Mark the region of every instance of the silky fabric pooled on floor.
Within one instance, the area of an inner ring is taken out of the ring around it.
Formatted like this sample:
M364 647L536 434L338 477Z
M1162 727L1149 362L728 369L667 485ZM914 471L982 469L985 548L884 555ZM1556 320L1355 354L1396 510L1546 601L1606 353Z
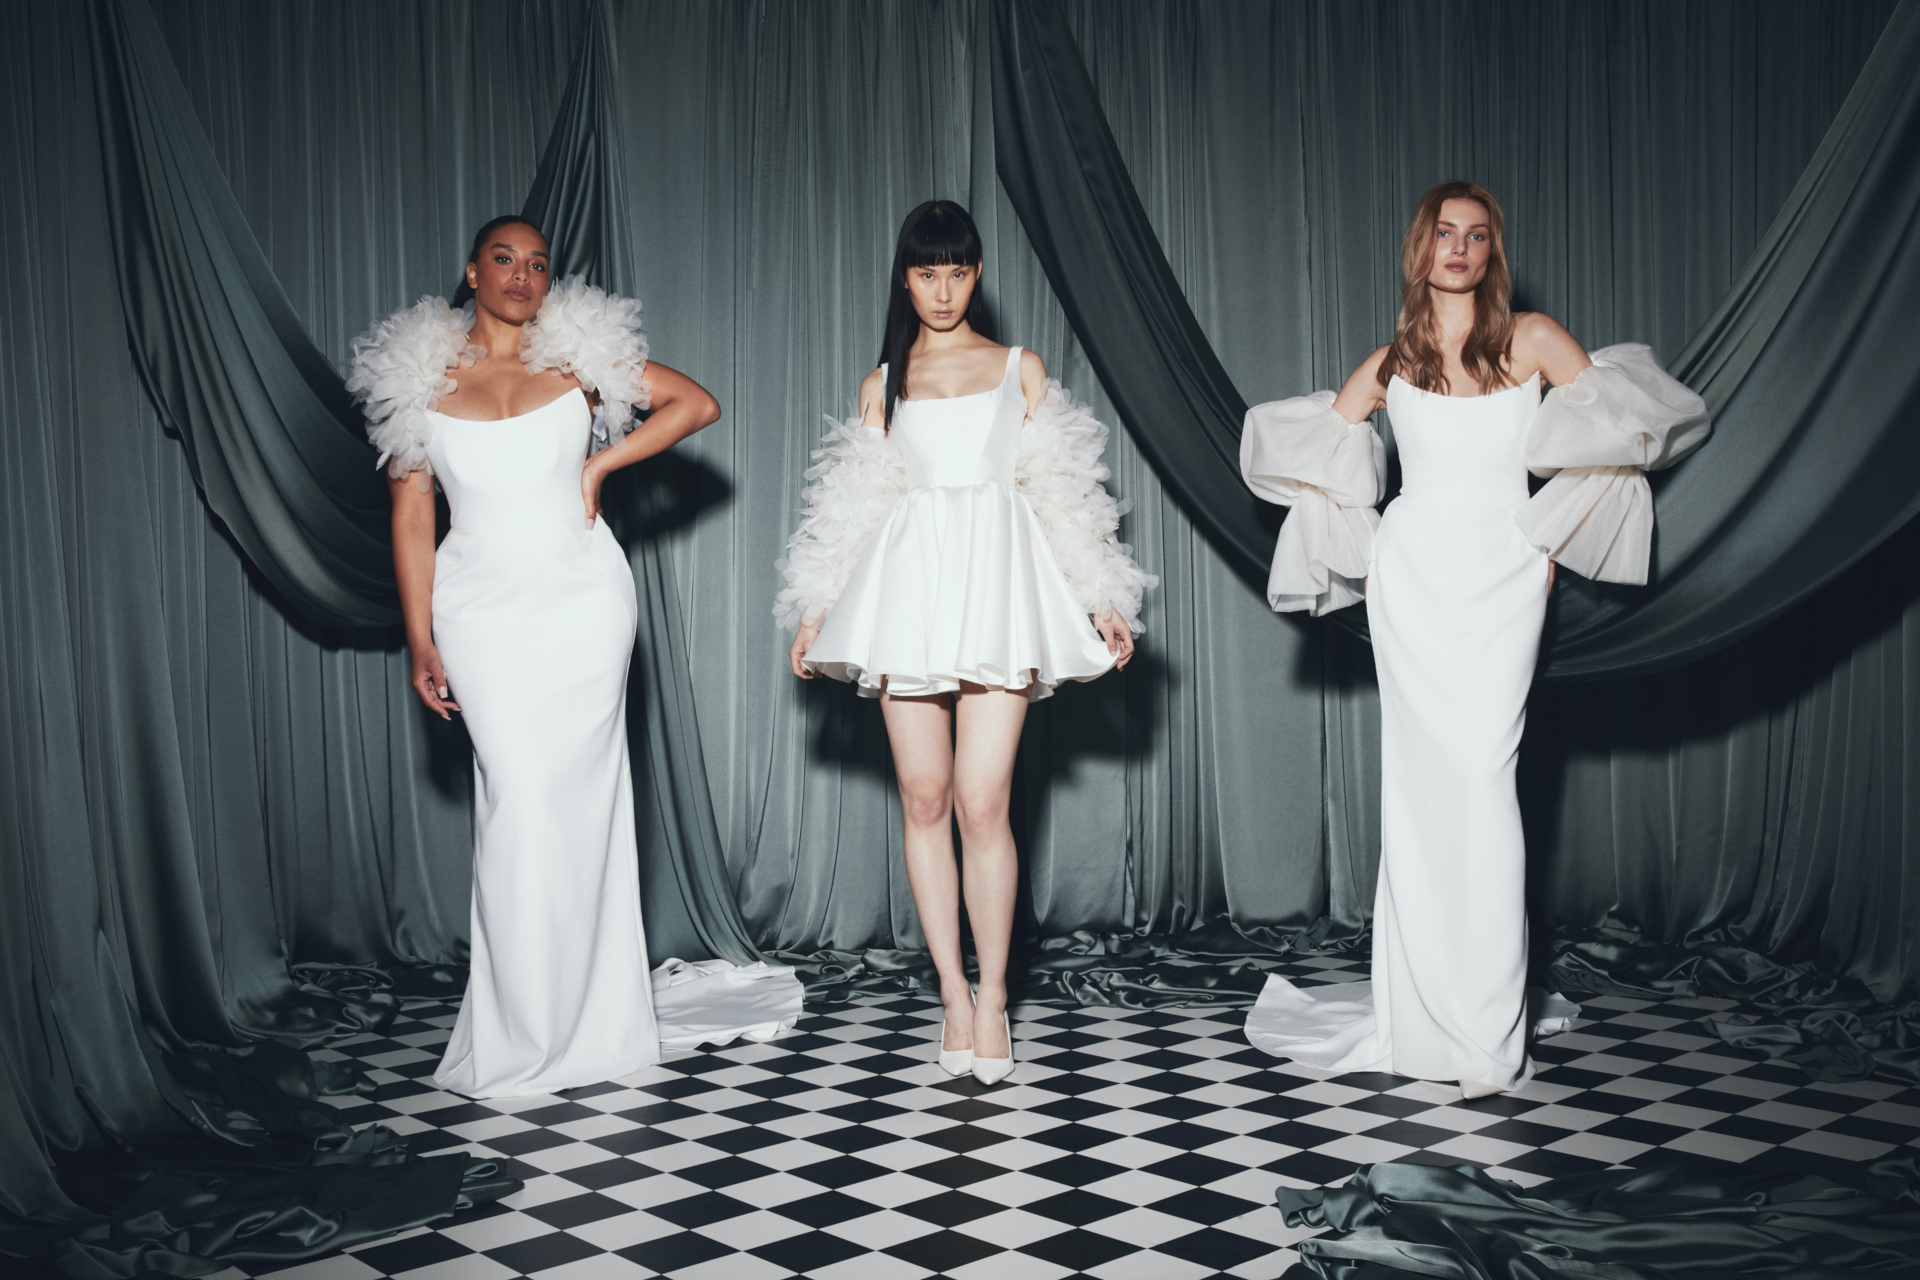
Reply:
M1417 389L1395 377L1386 393L1403 473L1402 491L1382 517L1369 567L1367 601L1381 695L1382 851L1374 911L1372 989L1336 1001L1312 1001L1280 979L1270 980L1248 1028L1267 1032L1262 1048L1330 1069L1384 1071L1493 1089L1511 1089L1527 1079L1525 849L1514 775L1548 594L1548 560L1516 527L1513 516L1529 500L1524 444L1540 402L1538 377L1488 396L1453 398Z
M434 638L475 750L475 855L470 978L436 1085L472 1097L536 1095L611 1079L658 1061L660 1052L642 920L626 720L626 688L638 612L630 567L603 519L587 527L579 482L592 423L588 401L577 388L534 412L498 421L473 421L436 414L427 454L452 508L452 528L436 554L433 593Z
M1115 662L1068 585L1037 516L1015 487L1015 448L1028 409L1019 383L1020 348L1010 348L1001 384L985 393L939 399L898 399L891 426L906 462L909 489L872 536L805 659L806 665L834 678L858 683L862 695L921 696L954 691L964 682L1024 691L1032 700L1047 697L1062 680L1092 680Z

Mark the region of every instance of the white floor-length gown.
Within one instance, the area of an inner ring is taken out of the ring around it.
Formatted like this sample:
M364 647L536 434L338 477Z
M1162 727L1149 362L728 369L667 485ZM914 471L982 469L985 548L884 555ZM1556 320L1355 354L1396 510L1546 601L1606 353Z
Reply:
M656 1062L664 1050L775 1035L797 1022L804 993L791 968L766 963L667 959L650 972L642 914L626 717L628 670L639 618L631 569L604 520L586 523L581 481L591 436L614 444L649 401L639 304L574 277L555 282L522 335L520 357L529 374L566 370L580 384L539 409L502 420L474 421L437 413L438 398L456 389L453 374L486 354L468 341L476 312L430 296L393 313L357 339L347 388L364 407L369 435L390 478L417 484L436 476L450 501L451 529L436 551L431 606L433 634L474 750L474 866L469 985L434 1083L473 1097L532 1096L614 1079Z
M435 639L474 748L475 859L470 982L435 1084L468 1096L530 1095L607 1080L658 1061L660 1048L642 920L626 723L626 689L638 609L629 564L603 519L587 528L579 483L592 417L586 397L577 388L533 412L492 422L437 415L427 453L452 509L451 529L436 554L432 607Z
M1652 510L1639 467L1668 465L1706 437L1705 407L1636 348L1613 348L1542 410L1538 376L1485 396L1449 398L1391 378L1386 398L1402 469L1402 489L1371 533L1379 455L1370 426L1340 422L1328 394L1256 408L1249 415L1242 469L1255 491L1293 501L1289 524L1303 517L1300 489L1311 487L1304 555L1277 554L1270 599L1340 607L1363 578L1381 701L1381 850L1373 920L1371 982L1303 988L1271 976L1246 1024L1250 1042L1277 1055L1340 1071L1382 1071L1459 1084L1470 1094L1517 1088L1530 1076L1529 1032L1563 1029L1578 1008L1554 996L1528 1006L1524 836L1514 777L1549 591L1549 551L1597 576L1644 577ZM1579 533L1540 546L1526 478L1530 468L1566 471L1558 492L1542 491L1542 509ZM1540 467L1539 459L1557 447L1592 458L1592 465ZM1648 385L1669 396L1672 406L1644 394Z

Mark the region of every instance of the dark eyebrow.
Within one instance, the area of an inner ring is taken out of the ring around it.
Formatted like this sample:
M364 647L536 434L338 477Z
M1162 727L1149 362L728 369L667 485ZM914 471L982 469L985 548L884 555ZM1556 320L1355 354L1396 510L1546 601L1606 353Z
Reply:
M511 252L517 249L517 246L503 242L496 242L492 247L496 249L504 249ZM548 251L543 249L532 251L531 256L549 256Z

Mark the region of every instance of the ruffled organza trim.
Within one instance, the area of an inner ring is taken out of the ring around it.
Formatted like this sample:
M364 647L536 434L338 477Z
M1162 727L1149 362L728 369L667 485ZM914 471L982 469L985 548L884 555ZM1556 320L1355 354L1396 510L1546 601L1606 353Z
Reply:
M1332 408L1336 393L1324 391L1252 407L1244 419L1240 458L1244 482L1261 498L1292 508L1278 535L1267 588L1269 603L1277 611L1305 610L1316 616L1362 601L1373 541L1380 519L1377 509L1386 463L1384 445L1369 422L1348 423Z
M471 366L486 354L484 348L467 342L476 311L471 303L456 312L444 298L425 297L379 322L355 340L346 390L363 405L369 438L380 451L379 463L396 479L433 471L427 454L439 398L458 388L449 371ZM522 328L520 355L530 372L556 370L571 376L599 400L593 431L601 445L616 443L632 425L634 411L650 407L650 388L643 377L648 350L637 301L608 293L575 276L553 284L536 318Z
M1110 430L1056 380L1049 380L1040 404L1027 415L1016 444L1015 485L1041 523L1055 559L1077 601L1087 613L1099 618L1113 612L1125 619L1133 633L1142 632L1141 607L1145 591L1158 584L1157 576L1146 573L1131 557L1132 548L1118 540L1119 521L1126 508L1103 487L1110 474L1102 459Z
M786 557L776 563L786 583L776 597L773 612L780 626L788 628L819 623L837 600L868 541L908 488L906 465L897 446L880 427L863 425L856 417L841 421L828 417L828 431L804 477L811 482L803 494L803 519L788 543Z
M475 313L471 304L456 313L444 298L425 297L379 322L353 342L353 358L345 389L363 404L369 438L381 454L376 465L386 466L390 476L400 480L415 472L432 473L426 451L434 428L428 414L436 408L440 397L456 390L458 384L447 373L457 367L471 367L486 351L466 340Z
M617 443L633 425L634 411L649 409L651 388L643 378L649 347L640 323L641 305L637 300L608 293L575 275L553 284L536 318L522 328L521 357L530 372L558 371L573 377L599 401L593 429L598 440L607 445Z
M1662 369L1644 344L1619 344L1591 353L1593 364L1566 386L1553 388L1544 399L1526 439L1526 464L1535 475L1551 478L1513 518L1530 543L1565 567L1591 579L1638 585L1647 582L1654 518L1651 490L1643 472L1670 467L1706 442L1712 423L1701 398Z

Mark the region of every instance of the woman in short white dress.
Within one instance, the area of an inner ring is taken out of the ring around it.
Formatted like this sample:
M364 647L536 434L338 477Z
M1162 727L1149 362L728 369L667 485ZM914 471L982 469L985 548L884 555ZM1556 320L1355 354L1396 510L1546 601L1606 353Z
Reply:
M933 200L910 212L898 237L880 367L863 380L858 419L834 425L812 471L806 518L791 542L776 616L799 631L789 656L801 679L824 673L881 699L905 816L905 864L945 1006L941 1067L994 1084L1014 1069L1005 979L1018 875L1008 816L1013 763L1028 703L1067 680L1090 680L1130 660L1143 591L1152 584L1116 538L1120 508L1100 484L1106 429L1047 375L1039 356L990 341L971 324L983 249L972 220L957 203ZM962 838L965 895L978 969L978 996L969 990L962 956L952 822L957 818Z
M1555 562L1593 579L1645 583L1653 510L1644 470L1669 466L1704 442L1710 427L1701 399L1666 374L1643 345L1618 345L1589 354L1547 315L1512 312L1501 208L1481 186L1456 180L1426 192L1403 242L1404 303L1393 343L1373 351L1340 390L1257 406L1245 418L1242 473L1257 495L1293 507L1281 530L1268 589L1272 607L1324 613L1366 598L1381 695L1382 850L1373 920L1372 983L1301 989L1272 977L1247 1021L1249 1039L1277 1054L1338 1071L1385 1071L1456 1084L1468 1097L1517 1088L1531 1075L1526 1037L1536 1023L1563 1023L1571 1006L1527 1013L1523 835L1514 772ZM1384 484L1385 452L1367 420L1384 406L1391 418L1403 476L1401 492L1381 518L1373 509ZM1527 472L1554 478L1530 499Z

